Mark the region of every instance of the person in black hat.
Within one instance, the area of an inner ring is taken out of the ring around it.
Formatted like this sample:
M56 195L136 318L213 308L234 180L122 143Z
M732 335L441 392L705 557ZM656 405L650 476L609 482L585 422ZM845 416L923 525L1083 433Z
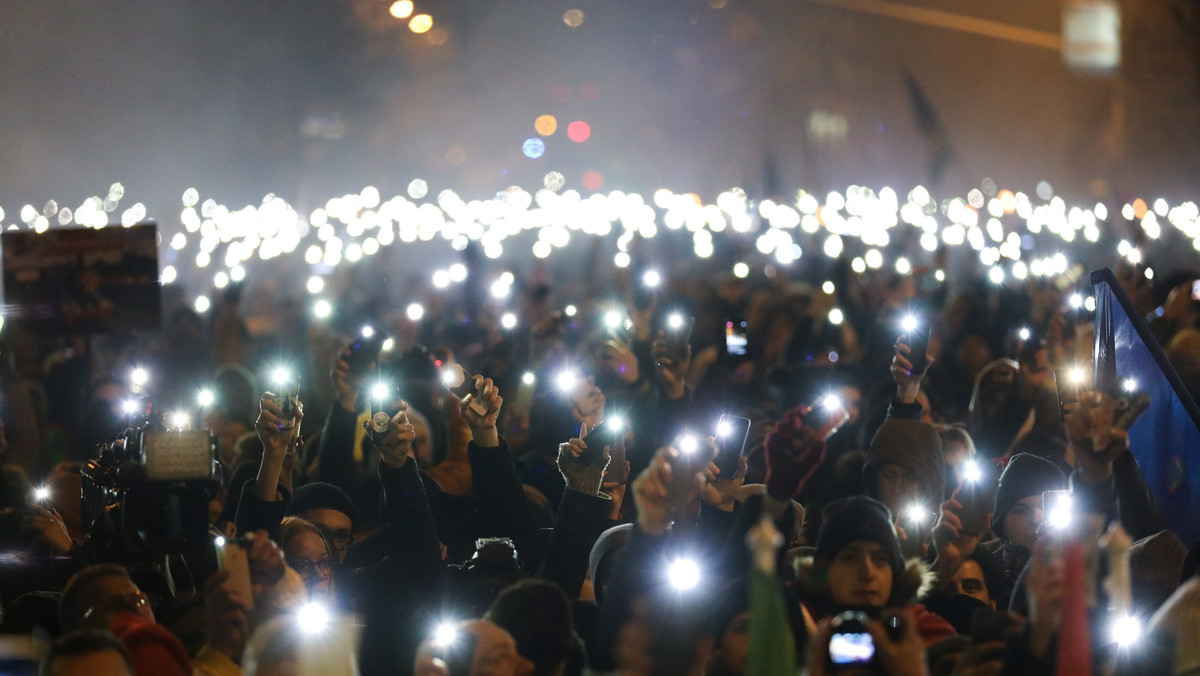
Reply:
M1013 457L999 478L991 516L991 529L1000 538L988 545L1003 573L1004 586L999 591L997 602L1000 607L1007 607L1018 576L1028 561L1039 534L1043 518L1042 507L1042 492L1052 490L1062 490L1068 487L1067 479L1054 463L1034 455L1023 453Z
M934 575L928 565L916 558L904 560L891 513L883 503L865 496L852 496L829 504L825 509L823 523L817 538L815 554L811 559L801 559L796 568L802 591L802 599L817 617L825 617L844 607L883 609L905 606L912 613L918 632L927 645L955 633L953 627L938 615L929 612L916 602L932 585Z
M355 527L358 517L358 511L347 493L339 487L323 482L315 482L295 488L284 514L299 517L311 523L321 530L337 558L338 563L344 562L347 552L354 541Z

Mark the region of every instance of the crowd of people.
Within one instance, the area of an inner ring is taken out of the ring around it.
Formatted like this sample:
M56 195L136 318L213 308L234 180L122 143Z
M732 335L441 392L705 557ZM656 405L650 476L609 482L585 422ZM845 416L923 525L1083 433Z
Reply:
M409 292L403 303L357 298L349 283L335 318L260 321L242 288L229 288L210 319L179 309L159 336L46 337L14 320L5 327L2 414L7 433L0 497L0 673L185 674L655 675L1200 673L1200 549L1169 531L1117 419L1119 394L1062 375L1091 368L1092 317L1072 299L1082 281L1042 279L1000 287L981 279L931 284L932 272L855 274L842 267L811 280L773 268L744 277L674 270L653 287L638 273L583 289L517 277L504 301L481 296L478 286ZM1189 272L1160 276L1157 288L1135 269L1119 276L1189 388L1199 382L1200 308Z

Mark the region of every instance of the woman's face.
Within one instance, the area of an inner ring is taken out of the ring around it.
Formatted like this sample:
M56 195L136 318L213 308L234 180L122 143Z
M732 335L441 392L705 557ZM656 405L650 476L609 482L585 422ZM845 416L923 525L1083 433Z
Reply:
M304 531L288 539L284 552L286 561L302 578L309 592L310 598L314 600L331 596L333 591L332 564L324 540L316 533Z

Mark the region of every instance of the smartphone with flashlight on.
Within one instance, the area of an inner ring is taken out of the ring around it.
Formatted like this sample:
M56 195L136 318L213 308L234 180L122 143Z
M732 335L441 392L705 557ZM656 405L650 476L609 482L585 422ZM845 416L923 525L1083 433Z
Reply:
M991 510L998 478L992 464L968 461L974 467L973 471L964 473L963 481L956 498L963 506L958 515L962 526L961 533L975 535L984 533L987 529L987 518Z
M695 321L694 317L677 313L672 315L668 318L665 344L667 357L678 363L682 363L687 357L687 351Z
M599 423L583 438L587 445L580 457L581 461L590 465L598 461L603 453L603 449L607 446L614 449L626 430L623 419L614 416L610 416Z
M868 616L860 611L845 611L836 616L832 621L832 632L828 645L829 665L835 669L861 667L872 664L875 652L873 639L867 628Z
M911 349L907 356L912 366L912 373L917 374L924 373L929 367L927 356L929 350L931 330L929 326L922 327L914 320L917 325L905 334L905 343Z
M1110 392L1114 400L1116 407L1113 427L1127 431L1140 415L1148 408L1150 401L1149 396L1137 388L1137 383L1132 379L1128 379Z
M254 610L249 564L249 549L253 541L247 537L232 539L219 537L213 542L219 569L230 573L230 584L237 591L246 610Z
M400 409L394 407L395 403L401 399L400 387L382 382L372 387L370 394L371 406L370 431L368 435L373 443L378 443L388 433L391 419L395 417Z
M455 363L442 368L442 382L460 401L468 395L473 395L469 406L476 414L483 416L487 414L487 406L476 398L478 394L475 389L475 382L476 376L468 374L460 364Z
M677 501L687 495L692 489L695 476L704 470L712 459L717 448L706 439L690 433L685 433L677 437L671 446L679 452L671 461L671 480L667 488L669 501Z
M297 374L291 384L281 396L276 399L280 406L281 412L281 418L292 426L296 425L297 410L300 404L300 379Z
M387 338L383 330L371 324L367 324L362 327L348 348L349 352L345 358L350 374L356 376L361 376L366 374L371 363L378 361L383 345Z
M717 452L715 462L722 478L727 479L734 478L739 468L740 460L744 453L747 440L751 425L751 421L747 418L723 414L718 421L716 438Z

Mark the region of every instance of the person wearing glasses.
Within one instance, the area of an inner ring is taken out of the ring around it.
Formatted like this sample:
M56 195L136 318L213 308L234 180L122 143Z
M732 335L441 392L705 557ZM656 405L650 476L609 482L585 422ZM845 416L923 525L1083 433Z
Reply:
M333 602L334 594L333 562L334 553L323 532L315 525L299 517L289 516L284 519L281 526L281 547L288 566L295 570L303 580L311 601Z

